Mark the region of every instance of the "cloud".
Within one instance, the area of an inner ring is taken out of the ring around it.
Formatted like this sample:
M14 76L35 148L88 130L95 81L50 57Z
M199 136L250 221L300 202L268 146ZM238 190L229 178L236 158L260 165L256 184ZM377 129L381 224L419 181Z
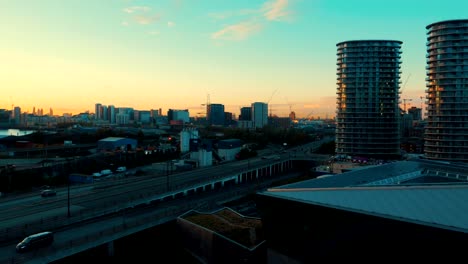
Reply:
M227 19L233 17L250 15L259 13L259 10L253 9L240 9L242 10L233 11L229 11L219 12L209 13L208 16L216 20L220 20Z
M124 12L129 13L133 13L141 11L142 12L147 12L151 10L151 8L146 6L131 6L133 7L128 7L123 9Z
M286 18L290 15L290 12L286 10L288 6L288 0L271 0L263 4L262 10L264 16L267 20L280 21Z
M129 24L127 21L123 21L122 23L121 21L121 25L126 26L130 25Z
M239 23L227 26L211 35L211 38L217 40L234 40L236 41L243 40L256 33L261 30L262 26L260 23L253 21L245 21Z
M171 21L168 21L167 24L168 27L174 27L175 25L175 23Z
M151 31L147 33L150 35L158 35L161 33L158 31Z
M133 20L137 22L138 24L147 25L160 20L160 15L156 14L152 15L148 13L152 10L150 7L146 6L131 6L133 7L128 7L123 9L123 11L127 13L132 15ZM128 26L128 21L127 24Z
M263 28L263 24L272 21L283 21L289 18L291 14L291 12L287 10L289 5L288 0L267 0L263 5L256 9L243 9L236 11L230 11L211 13L207 15L216 20L221 20L230 18L243 17L244 21L236 24L232 24L210 35L212 39L225 40L235 40L237 41L246 39Z
M158 15L147 16L145 15L136 15L133 17L136 22L143 25L147 25L160 20L160 16Z

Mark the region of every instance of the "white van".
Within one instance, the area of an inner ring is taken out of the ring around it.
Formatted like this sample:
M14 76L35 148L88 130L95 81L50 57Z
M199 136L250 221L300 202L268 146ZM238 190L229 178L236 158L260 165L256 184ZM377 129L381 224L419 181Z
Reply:
M104 176L112 174L112 171L108 169L105 169L100 172L102 176L103 175Z

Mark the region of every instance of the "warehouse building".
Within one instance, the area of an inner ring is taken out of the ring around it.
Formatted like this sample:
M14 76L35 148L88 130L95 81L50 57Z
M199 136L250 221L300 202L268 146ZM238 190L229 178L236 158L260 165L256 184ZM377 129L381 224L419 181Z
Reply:
M109 138L105 138L98 141L97 148L99 152L104 151L116 151L114 150L128 151L135 150L137 146L137 140L129 138L113 137L107 137Z

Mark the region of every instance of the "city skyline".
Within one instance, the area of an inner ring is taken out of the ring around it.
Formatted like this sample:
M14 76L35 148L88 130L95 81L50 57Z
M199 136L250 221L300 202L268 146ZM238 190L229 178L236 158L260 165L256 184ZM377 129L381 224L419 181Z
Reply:
M205 110L207 101L225 105L225 111L238 115L241 108L256 102L268 102L270 113L286 117L292 109L299 118L309 115L334 117L336 110L336 44L344 41L365 39L402 40L401 99L412 99L406 106L422 107L426 88L426 26L436 22L455 19L466 19L467 3L456 1L412 1L393 1L388 5L373 1L308 1L304 0L234 1L199 1L177 0L153 1L125 0L104 2L71 0L66 2L50 0L38 1L0 1L4 14L0 29L1 34L0 53L5 62L0 79L3 95L0 101L0 108L9 109L17 105L25 112L32 112L33 107L45 109L54 108L54 114L92 112L96 103L141 109L188 109L192 117Z

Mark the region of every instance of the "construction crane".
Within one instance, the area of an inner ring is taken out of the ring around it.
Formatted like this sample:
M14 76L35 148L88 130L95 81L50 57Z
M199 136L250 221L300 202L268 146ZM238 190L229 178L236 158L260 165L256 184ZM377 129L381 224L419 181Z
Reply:
M412 101L412 99L408 99L404 98L405 99L402 99L404 103L404 113L406 113L406 102L408 101Z
M406 79L402 87L400 92L402 93L404 89L405 88L408 81L411 75L411 74L410 72ZM406 115L406 102L408 101L412 101L412 99L402 99L404 104L404 112Z
M274 95L277 91L277 90L278 89L274 90L269 99L268 99L266 103L268 104L272 99Z
M277 90L278 89L274 90L270 97L266 102L267 106L269 103L272 99L274 95L277 91ZM270 116L272 116L272 109L273 108L269 107L270 111Z
M402 87L400 92L402 93L404 89L405 88L408 81L411 75L411 74L410 72L406 79Z
M205 116L206 118L208 115L208 107L210 104L210 94L207 94L207 100L205 104L201 104L201 106L206 106L205 111L206 112L199 112L196 114L201 114Z
M286 96L285 99L289 107L289 114L293 113L292 112L292 105L294 104L289 103L288 99L287 98Z
M201 104L202 106L206 106L210 105L210 94L207 94L207 99L206 104Z

